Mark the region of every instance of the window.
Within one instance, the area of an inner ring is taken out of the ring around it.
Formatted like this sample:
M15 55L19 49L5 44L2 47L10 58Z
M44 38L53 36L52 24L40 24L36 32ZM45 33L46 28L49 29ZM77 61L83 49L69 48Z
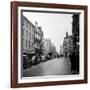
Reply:
M26 20L26 26L28 29L28 22Z
M30 44L30 40L29 43L29 49L31 47Z
M37 38L37 34L35 32L35 38Z
M26 31L26 37L28 37L28 31Z
M27 39L25 45L27 48Z
M29 40L31 36L31 35L30 31L29 34Z

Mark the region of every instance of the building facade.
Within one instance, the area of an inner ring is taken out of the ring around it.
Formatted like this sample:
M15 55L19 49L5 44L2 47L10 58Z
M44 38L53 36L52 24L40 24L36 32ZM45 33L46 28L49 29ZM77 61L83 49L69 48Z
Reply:
M33 53L34 55L39 52L37 52L38 50L40 53L41 48L40 47L41 42L43 38L43 33L41 29L41 27L38 27L38 23L37 22L34 26L25 16L22 15L21 19L22 21L21 27L22 33L22 53L23 55L27 55L29 58L32 57Z
M50 52L51 52L51 40L49 39L43 39L43 54L46 55Z
M72 35L68 35L67 31L66 34L66 38L65 36L63 44L64 56L65 54L69 55L73 55L71 54L75 55L79 55L79 14L73 14L72 19Z
M56 48L54 44L52 43L50 39L43 39L43 54L45 55L52 54L52 57L55 57L57 54Z
M72 17L73 21L72 22L72 33L74 46L73 50L74 48L73 52L74 54L79 55L79 35L80 37L79 33L80 35L79 30L80 30L79 27L79 14L74 14Z
M24 50L22 50L24 54L31 54L29 53L34 52L35 47L34 49L34 32L35 28L33 24L24 16L22 15L21 19L22 17L22 27L21 25L22 31L22 47L23 45L22 49Z
M72 35L68 35L67 31L66 33L66 37L64 39L63 46L63 50L64 56L68 56L72 54L73 50L73 39Z
M60 50L59 55L62 56L63 56L64 51L63 46L64 45L60 46Z
M35 22L35 29L34 34L35 32L34 42L35 48L35 52L39 54L39 55L42 54L42 43L41 45L44 35L43 37L43 33L41 27L39 27L37 22Z

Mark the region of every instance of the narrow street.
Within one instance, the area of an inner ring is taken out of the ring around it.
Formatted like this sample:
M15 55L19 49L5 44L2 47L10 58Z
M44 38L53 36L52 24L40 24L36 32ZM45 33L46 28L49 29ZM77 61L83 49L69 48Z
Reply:
M24 70L23 72L23 76L26 77L40 76L53 75L67 75L71 73L70 67L71 68L70 62L68 57L66 58L62 57L64 58L58 58L46 61L47 62L43 62L39 64L35 65L30 68Z

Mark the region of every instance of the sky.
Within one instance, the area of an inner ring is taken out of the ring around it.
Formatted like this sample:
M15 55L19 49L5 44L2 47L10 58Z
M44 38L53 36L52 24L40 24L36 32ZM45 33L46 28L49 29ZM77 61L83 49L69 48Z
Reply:
M54 14L48 13L41 13L37 12L39 13L33 12L23 12L23 15L30 21L35 25L35 21L36 21L38 22L38 26L41 26L42 30L44 34L44 37L45 39L50 38L52 43L54 43L54 44L56 47L57 52L61 51L60 50L60 46L62 46L64 37L66 36L66 33L67 31L70 36L72 33L72 14L58 14L52 13Z

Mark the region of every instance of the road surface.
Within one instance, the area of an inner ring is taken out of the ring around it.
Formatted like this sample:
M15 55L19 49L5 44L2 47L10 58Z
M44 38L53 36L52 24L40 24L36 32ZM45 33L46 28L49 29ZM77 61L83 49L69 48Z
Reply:
M58 58L50 60L49 60L45 62L43 62L39 64L35 65L30 68L24 70L23 73L23 77L27 77L40 76L53 75L66 75L71 74L71 65L69 59L70 58Z

